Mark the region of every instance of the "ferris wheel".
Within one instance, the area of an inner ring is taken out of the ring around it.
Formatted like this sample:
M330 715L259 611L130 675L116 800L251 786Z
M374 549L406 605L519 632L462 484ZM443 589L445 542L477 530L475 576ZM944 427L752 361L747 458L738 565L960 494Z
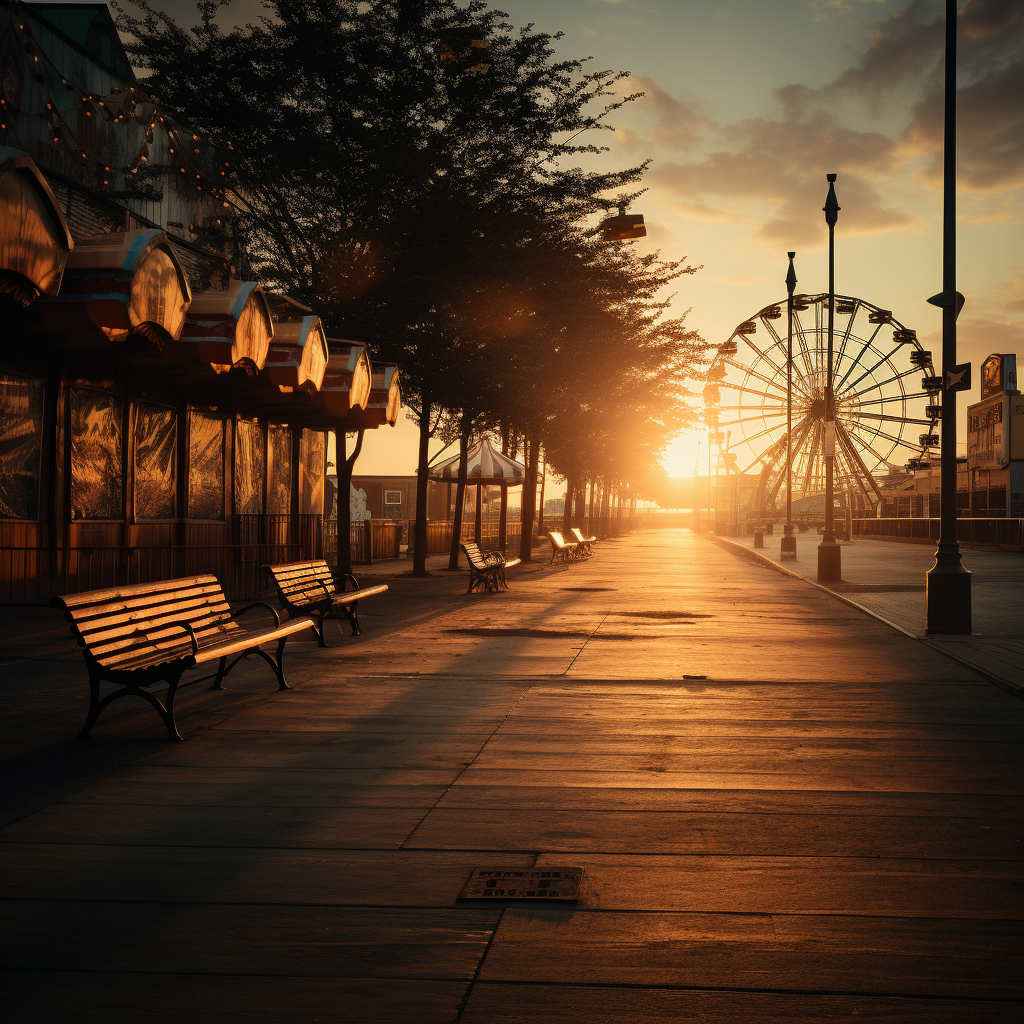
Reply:
M833 350L835 407L834 490L856 508L873 508L882 498L877 477L904 463L911 469L929 464L929 451L938 445L941 379L935 374L931 354L920 346L916 334L893 318L892 313L855 297L835 295ZM785 300L765 307L736 327L727 341L719 346L708 372L704 396L709 442L719 449L719 466L727 472L758 473L757 514L770 514L785 501L787 445L787 329ZM827 378L828 294L794 296L792 367L792 472L793 499L823 493L825 484L825 390Z

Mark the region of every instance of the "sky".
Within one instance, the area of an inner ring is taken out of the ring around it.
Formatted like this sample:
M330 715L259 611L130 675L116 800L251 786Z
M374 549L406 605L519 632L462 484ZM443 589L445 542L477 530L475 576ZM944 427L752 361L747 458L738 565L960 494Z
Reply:
M650 160L645 193L630 210L644 214L649 236L636 244L703 268L675 284L674 313L689 310L688 323L713 345L727 340L735 326L768 304L785 298L786 251L797 251L798 291L812 293L827 289L827 231L821 210L827 190L826 173L835 171L841 212L836 231L836 290L888 309L939 357L940 312L924 300L941 289L941 106L942 2L928 0L501 0L512 23L565 34L556 46L559 57L592 57L591 68L630 71L625 89L645 94L614 115L615 131L594 134L610 151L595 160L609 168ZM1024 351L1024 0L961 0L958 287L968 298L958 326L960 359L973 361L975 374L988 353ZM355 472L370 474L414 473L416 430L406 422L368 434ZM664 462L671 477L692 474L698 434L674 442ZM256 0L234 0L221 20L245 22L259 13ZM174 0L159 6L176 13L192 6Z

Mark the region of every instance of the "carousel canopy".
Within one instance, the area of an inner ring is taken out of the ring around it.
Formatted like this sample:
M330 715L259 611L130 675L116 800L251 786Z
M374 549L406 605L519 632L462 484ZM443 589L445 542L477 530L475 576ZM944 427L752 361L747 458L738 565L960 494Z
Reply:
M179 344L192 347L200 359L211 364L215 372L226 372L235 367L243 367L251 372L261 370L266 362L270 343L274 336L274 327L268 302L259 284L232 279L226 289L211 289L193 296Z
M30 157L18 150L0 146L0 293L8 293L25 306L42 294L54 295L58 293L68 256L74 246L68 225L50 188Z
M495 451L486 437L469 450L467 458L467 482L474 484L499 484L507 486L514 486L524 483L526 476L526 466ZM448 482L457 482L459 475L460 456L456 456L431 468L429 475L431 479Z

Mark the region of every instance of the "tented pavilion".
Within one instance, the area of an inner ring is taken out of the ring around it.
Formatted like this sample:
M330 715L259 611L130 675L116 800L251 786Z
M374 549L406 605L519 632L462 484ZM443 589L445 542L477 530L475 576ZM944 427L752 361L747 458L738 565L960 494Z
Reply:
M464 479L467 484L476 484L477 494L474 539L480 544L482 529L482 489L484 485L500 485L501 491L498 549L504 551L507 540L507 519L508 487L524 484L526 477L526 466L498 452L493 447L485 436L468 451ZM457 455L431 468L429 475L431 479L451 484L460 481L461 456Z

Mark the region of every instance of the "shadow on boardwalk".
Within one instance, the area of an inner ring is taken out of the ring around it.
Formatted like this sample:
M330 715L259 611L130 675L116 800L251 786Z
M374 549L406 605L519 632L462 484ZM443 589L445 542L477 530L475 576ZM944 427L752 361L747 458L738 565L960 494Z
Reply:
M289 655L293 692L277 694L260 666L247 667L224 695L187 692L181 703L184 744L165 744L152 712L129 710L101 722L93 743L70 742L84 705L84 670L55 622L38 645L9 644L5 693L17 697L23 754L8 764L0 869L5 907L4 1003L6 1020L483 1022L820 1021L853 1018L902 1022L1015 1022L1021 1020L1021 703L949 658L826 595L681 530L610 541L582 566L521 572L506 594L463 596L464 577L395 578L390 595L366 608L362 638L332 637L330 651L298 643ZM586 871L578 904L460 903L458 893L477 865L582 865Z

